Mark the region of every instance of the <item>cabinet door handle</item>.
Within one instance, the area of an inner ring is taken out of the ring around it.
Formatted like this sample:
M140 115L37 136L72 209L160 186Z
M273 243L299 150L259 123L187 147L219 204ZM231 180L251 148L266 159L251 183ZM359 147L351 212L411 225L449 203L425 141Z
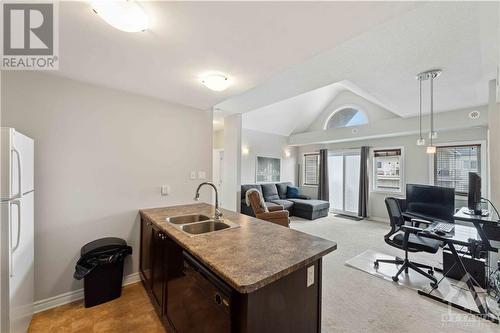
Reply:
M147 221L146 224L147 226L151 226L151 222L149 221Z

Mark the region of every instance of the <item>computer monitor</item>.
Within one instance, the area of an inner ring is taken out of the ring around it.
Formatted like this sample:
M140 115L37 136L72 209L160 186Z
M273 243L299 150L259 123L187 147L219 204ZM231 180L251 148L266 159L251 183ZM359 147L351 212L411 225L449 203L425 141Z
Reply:
M437 186L414 184L407 184L406 189L406 198L407 212L412 214L433 220L439 220L447 222L454 222L455 206L455 190L451 188Z
M471 213L475 215L482 215L481 198L481 178L478 174L473 172L469 172L468 195L468 207Z

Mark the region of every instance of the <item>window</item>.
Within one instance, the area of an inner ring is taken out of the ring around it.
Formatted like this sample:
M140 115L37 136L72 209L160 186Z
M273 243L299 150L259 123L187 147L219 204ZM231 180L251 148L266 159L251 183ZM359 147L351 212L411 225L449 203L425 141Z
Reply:
M468 173L471 172L481 173L481 144L475 144L473 145L441 146L437 146L434 162L434 184L440 186L454 188L457 194L467 195L468 189Z
M373 161L374 169L374 182L373 186L375 191L386 192L402 192L402 148L394 148L392 149L375 149Z
M319 183L319 153L312 153L310 154L305 154L304 157L304 185L318 185Z
M368 123L368 119L364 113L356 108L350 107L344 107L333 112L326 122L324 129L326 130L336 128L356 126L366 124Z

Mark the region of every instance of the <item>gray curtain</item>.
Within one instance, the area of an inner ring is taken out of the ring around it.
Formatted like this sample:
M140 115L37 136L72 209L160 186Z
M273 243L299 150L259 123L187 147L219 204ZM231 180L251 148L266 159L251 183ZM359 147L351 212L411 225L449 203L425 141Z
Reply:
M359 190L358 216L363 218L367 217L367 210L369 189L368 168L369 147L363 146L360 153L360 167Z
M320 157L319 164L319 174L318 199L321 200L329 201L329 191L328 168L328 149L321 149L319 159Z

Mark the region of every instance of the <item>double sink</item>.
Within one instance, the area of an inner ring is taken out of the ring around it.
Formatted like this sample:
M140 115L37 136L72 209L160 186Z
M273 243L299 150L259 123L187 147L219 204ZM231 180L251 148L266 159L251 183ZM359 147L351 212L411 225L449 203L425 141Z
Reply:
M199 214L192 214L188 215L184 215L172 217L167 217L166 221L190 236L205 234L227 229L231 229L239 227L239 225L228 220L224 219L217 221L205 215Z

